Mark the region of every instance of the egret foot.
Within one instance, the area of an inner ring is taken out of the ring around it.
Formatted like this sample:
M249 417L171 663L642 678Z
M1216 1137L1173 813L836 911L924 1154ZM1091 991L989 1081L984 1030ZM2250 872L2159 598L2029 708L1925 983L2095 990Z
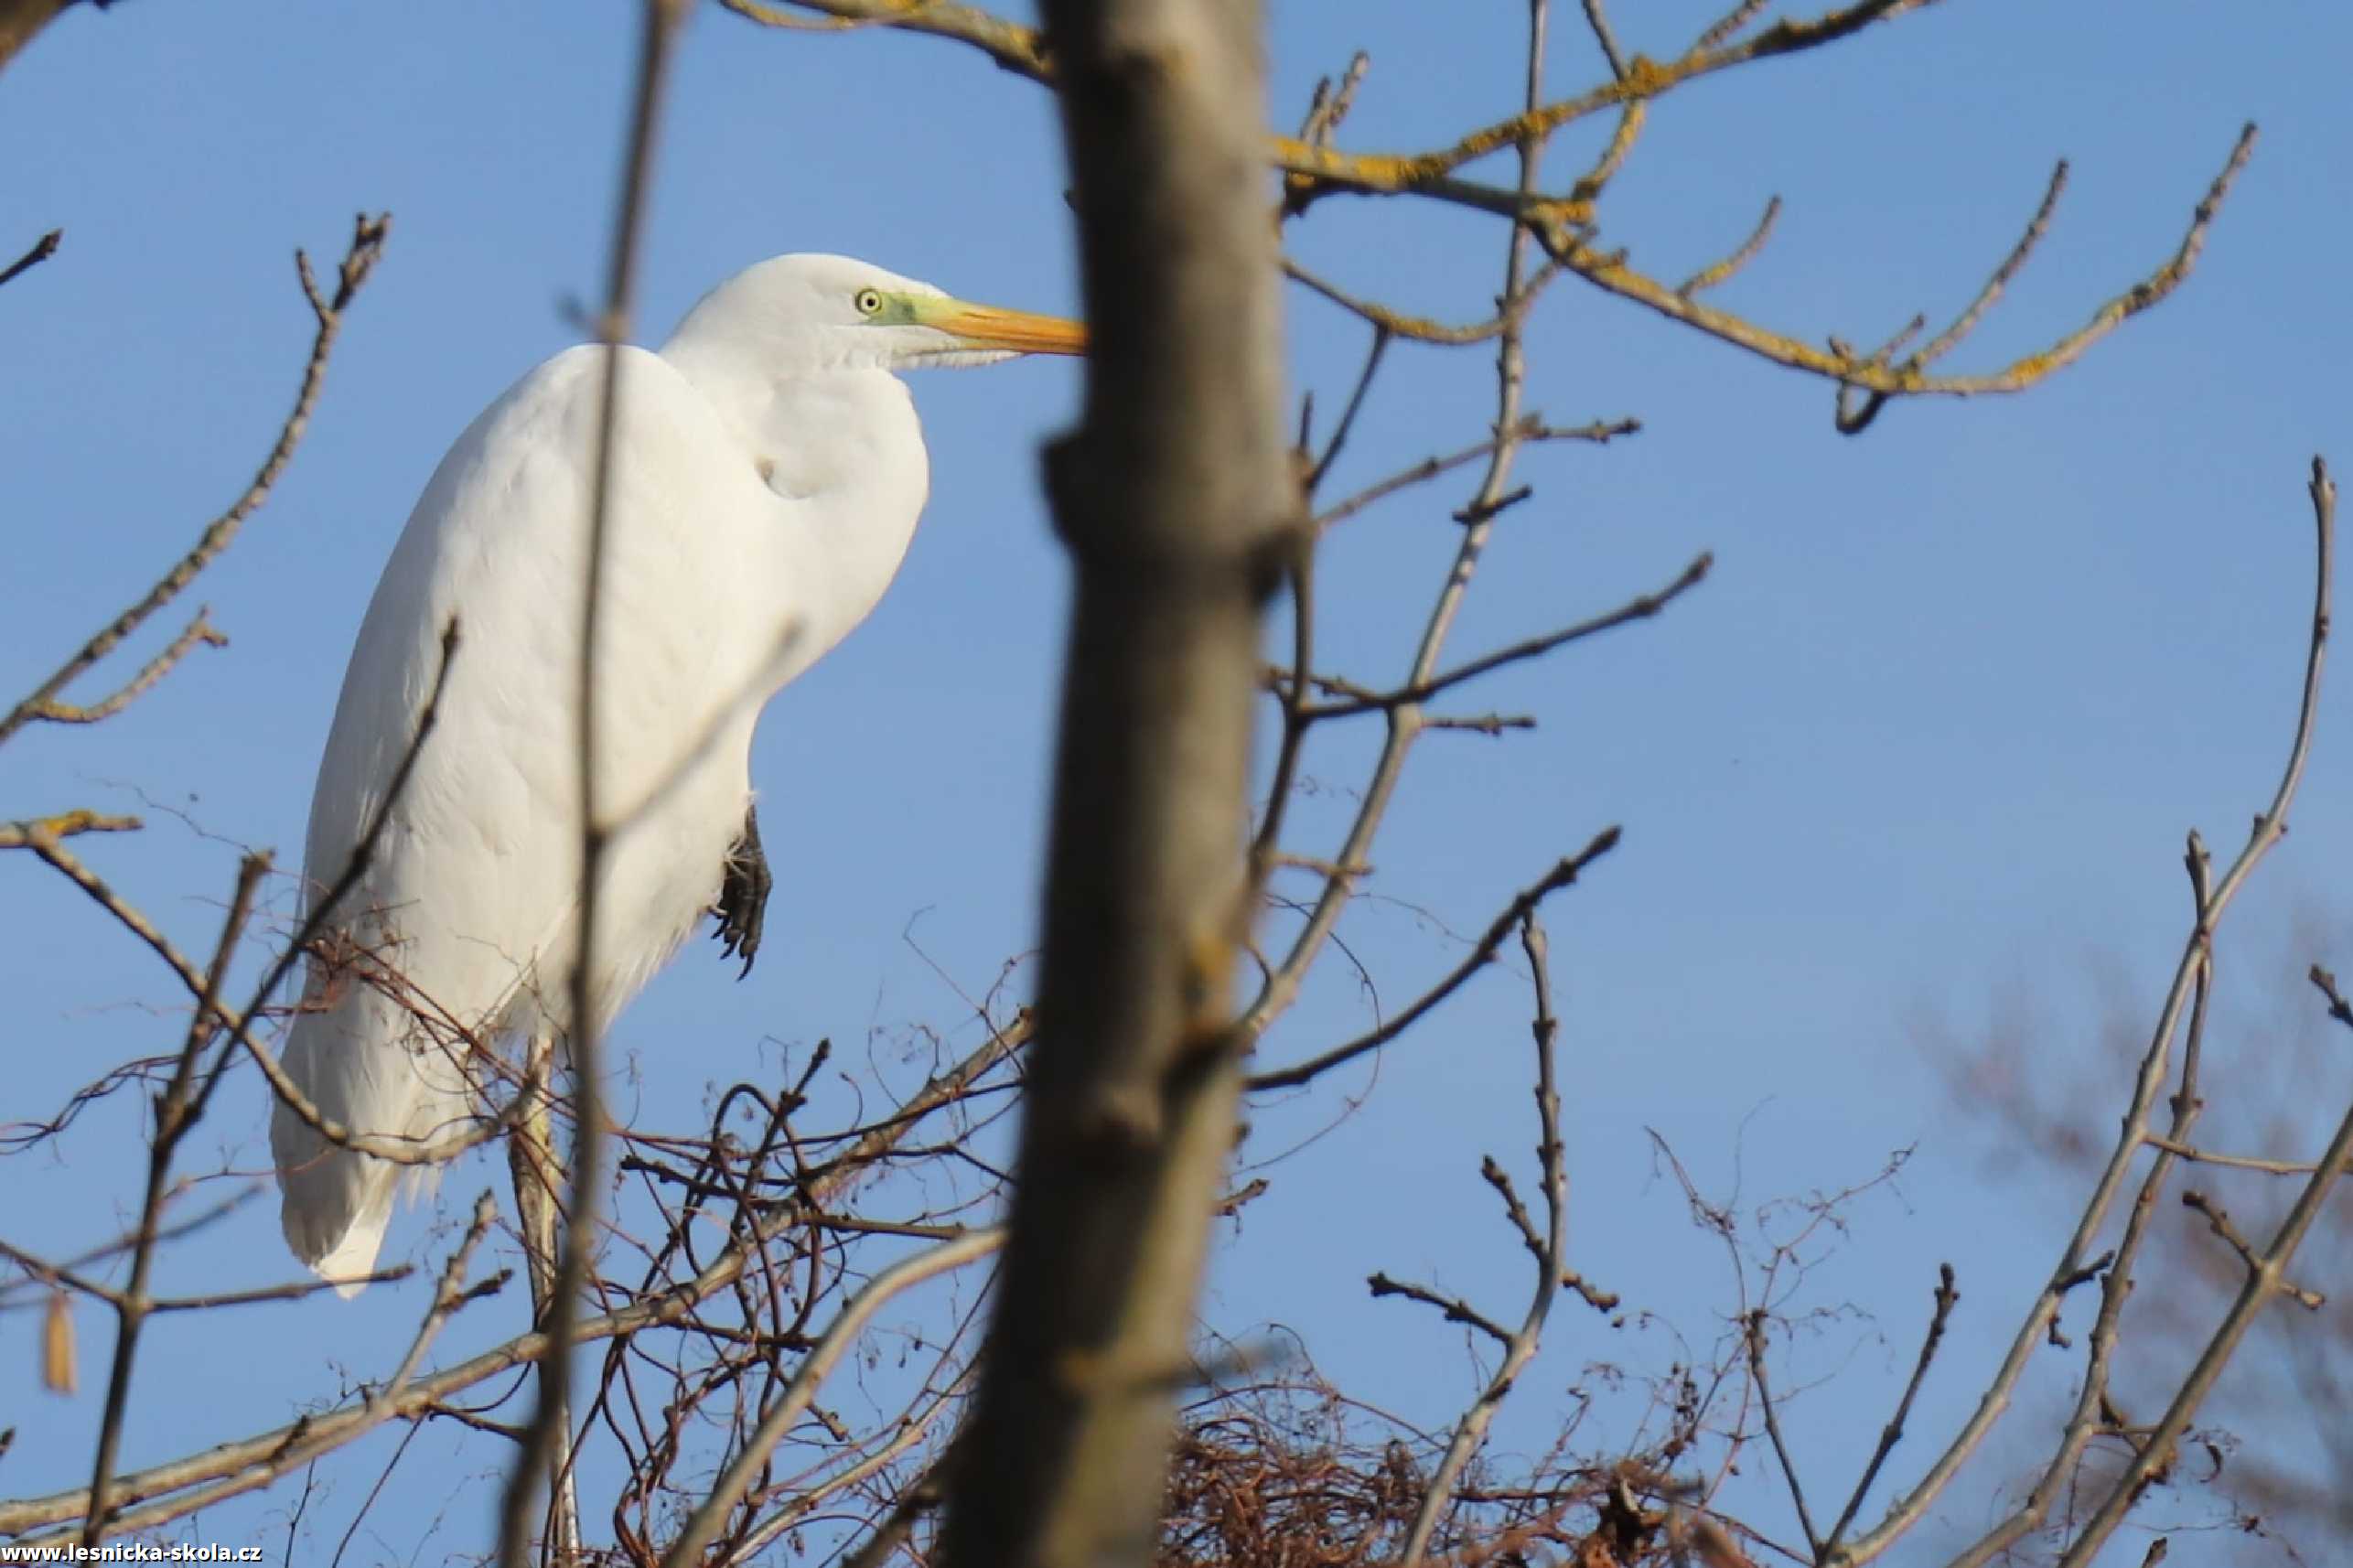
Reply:
M756 808L747 806L743 833L729 851L723 865L723 883L713 910L719 922L714 933L726 958L742 958L739 979L749 972L761 941L765 908L772 888L772 875L765 857L757 825Z

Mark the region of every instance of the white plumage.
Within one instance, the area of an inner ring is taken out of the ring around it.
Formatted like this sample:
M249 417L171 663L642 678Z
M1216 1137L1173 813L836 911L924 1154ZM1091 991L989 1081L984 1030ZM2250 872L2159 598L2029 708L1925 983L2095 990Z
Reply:
M798 254L758 263L706 295L659 353L625 348L598 631L598 810L618 831L603 861L592 992L601 1028L637 993L711 908L751 799L748 749L761 706L865 618L899 568L928 492L928 463L911 399L894 369L1080 349L1075 325L958 302L933 288L842 257ZM575 707L603 350L586 346L563 352L527 375L475 421L441 463L403 532L360 628L318 775L308 829L306 887L316 899L343 874L392 782L442 664L445 628L462 627L437 719L360 878L327 920L341 964L314 964L282 1064L320 1113L358 1132L429 1141L463 1129L479 1113L483 1064L467 1061L465 1041L564 1032L580 864ZM403 1166L331 1144L283 1101L271 1119L285 1237L295 1254L327 1278L348 1279L373 1267Z

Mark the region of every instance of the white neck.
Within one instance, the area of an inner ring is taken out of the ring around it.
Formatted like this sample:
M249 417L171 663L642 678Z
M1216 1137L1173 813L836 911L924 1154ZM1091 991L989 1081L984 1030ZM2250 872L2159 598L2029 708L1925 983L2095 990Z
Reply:
M743 345L683 329L662 351L735 430L751 469L773 498L756 536L744 542L746 569L773 586L779 639L790 629L790 646L772 678L779 688L832 649L872 611L900 568L928 495L928 461L912 401L904 384L883 368L827 368L779 378L764 372Z

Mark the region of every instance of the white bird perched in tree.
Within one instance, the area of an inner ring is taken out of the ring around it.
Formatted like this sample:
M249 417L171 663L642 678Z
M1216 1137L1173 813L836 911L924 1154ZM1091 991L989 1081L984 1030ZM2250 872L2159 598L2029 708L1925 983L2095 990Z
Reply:
M714 907L730 955L756 950L767 886L750 802L749 746L761 707L866 617L899 569L928 494L928 460L910 396L894 371L1083 350L1077 324L961 302L935 288L841 256L785 255L751 267L704 296L659 353L624 347L597 626L597 809L617 828L603 856L590 991L601 1029ZM524 1036L542 1047L564 1033L581 861L576 688L605 350L589 345L561 353L524 377L477 419L444 458L406 524L374 594L352 654L314 793L306 850L307 898L320 899L347 871L411 749L415 718L442 670L445 629L463 625L435 717L360 875L323 921L328 961L314 961L282 1066L317 1115L353 1132L430 1144L472 1124L482 1110L468 1044ZM403 1165L336 1144L281 1098L271 1119L285 1239L324 1277L347 1281L373 1268Z

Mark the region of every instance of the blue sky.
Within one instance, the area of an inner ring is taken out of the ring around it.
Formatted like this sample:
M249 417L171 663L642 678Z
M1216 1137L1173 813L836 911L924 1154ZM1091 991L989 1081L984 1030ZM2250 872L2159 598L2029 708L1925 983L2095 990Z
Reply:
M1455 646L1466 655L1608 607L1718 554L1709 584L1658 621L1490 683L1464 705L1536 714L1540 727L1499 742L1440 734L1424 743L1344 934L1393 1007L1455 961L1457 935L1612 821L1625 845L1552 913L1580 1267L1703 1341L1727 1296L1643 1130L1656 1128L1718 1196L1837 1189L1917 1144L1899 1189L1858 1208L1850 1250L1810 1289L1882 1316L1807 1348L1840 1378L1794 1413L1794 1437L1828 1481L1867 1453L1924 1310L1937 1262L1959 1268L1967 1305L1914 1430L1945 1429L2056 1254L2066 1193L2001 1181L1949 1083L1952 1042L2027 1000L2054 1063L2089 1049L2113 1006L2153 1014L2187 905L2176 858L2199 824L2219 853L2270 796L2293 715L2311 571L2305 467L2317 450L2352 467L2339 369L2353 352L2342 303L2353 123L2338 71L2353 25L2322 8L1956 0L1814 57L1735 72L1661 103L1603 212L1605 239L1679 278L1736 242L1778 192L1778 238L1718 301L1800 336L1875 339L1968 299L2037 201L2053 159L2072 160L2071 188L2046 245L1954 368L2004 361L2075 325L2174 243L2243 120L2264 137L2196 277L2080 364L2022 398L1893 407L1859 440L1832 431L1828 391L1568 282L1534 320L1530 403L1563 422L1633 413L1644 434L1605 449L1558 448L1523 467L1539 489L1499 529ZM190 950L216 930L239 844L276 845L290 869L346 653L379 564L446 443L502 386L568 341L567 305L596 286L633 43L621 0L529 8L419 1L77 9L7 72L0 130L24 154L8 176L6 250L66 231L59 256L0 293L16 393L0 428L14 521L0 567L0 691L26 689L183 549L239 489L276 428L309 337L289 252L327 261L360 208L394 214L386 261L350 318L314 432L267 509L190 600L210 605L232 646L195 658L128 715L18 737L0 771L0 815L87 805L147 816L149 831L89 855ZM903 1088L909 1026L957 1017L1031 940L1064 575L1035 486L1035 449L1075 408L1074 367L1029 363L919 381L935 495L899 584L869 625L770 709L754 761L778 883L767 949L748 983L695 948L623 1019L616 1043L640 1055L651 1116L824 1035ZM713 10L690 29L663 149L647 260L646 335L659 337L704 287L788 249L861 254L973 297L1052 311L1074 307L1062 173L1050 99L944 43L761 32ZM1282 1321L1343 1382L1430 1423L1472 1387L1459 1337L1398 1304L1364 1298L1377 1268L1474 1294L1517 1315L1523 1261L1477 1179L1481 1153L1526 1160L1525 988L1505 969L1457 999L1381 1067L1371 1094L1329 1136L1264 1172L1273 1184L1220 1254L1208 1310L1221 1328ZM75 892L27 856L0 862L1 1122L44 1113L97 1071L177 1039L167 979ZM1275 6L1274 119L1294 123L1317 75L1370 50L1373 70L1341 141L1405 151L1450 140L1516 101L1520 7L1505 0L1434 9L1387 0ZM396 1358L424 1288L254 1309L201 1345L160 1337L134 1392L133 1465L266 1426ZM2352 953L2288 950L2290 933L2341 938L2333 870L2352 855L2346 687L2326 701L2295 832L2234 917L2250 954L2226 1026L2277 1015L2273 975ZM1399 671L1454 541L1459 485L1345 524L1322 565L1323 663L1372 680ZM1293 234L1297 254L1346 286L1431 315L1486 315L1499 271L1488 220L1378 199L1332 199ZM1479 435L1492 395L1486 357L1400 347L1335 480L1339 489ZM17 1163L1 1197L8 1237L61 1253L126 1212L134 1127L117 1112L54 1158ZM86 1312L84 1394L60 1402L36 1390L30 1316L0 1317L0 1422L22 1432L0 1493L77 1484L86 1474L106 1337ZM1540 1445L1563 1391L1593 1361L1654 1356L1568 1307L1505 1434ZM165 1287L274 1282L290 1274L267 1201L169 1267ZM1304 295L1291 301L1294 384L1337 406L1362 334ZM1266 1054L1284 1060L1358 1031L1376 1004L1335 956ZM266 1165L257 1081L241 1082L198 1139L203 1158ZM1336 830L1372 736L1312 754L1303 827ZM1664 54L1694 34L1711 7L1620 4L1628 48ZM1333 1117L1331 1096L1262 1110L1246 1157L1275 1153ZM429 1434L398 1484L429 1507L472 1471ZM1553 78L1585 85L1598 68L1572 5L1556 20ZM1981 1494L1927 1528L1899 1561L1927 1561L1982 1520ZM208 1520L201 1539L245 1539L286 1500L269 1497ZM368 1560L407 1561L422 1524L377 1519ZM429 1562L475 1531L485 1486L458 1499ZM438 1259L427 1219L396 1225L387 1255ZM479 1162L451 1177L458 1208L500 1173ZM1553 168L1589 157L1596 131L1563 138ZM2078 1119L2105 1128L2111 1100L2086 1094Z

